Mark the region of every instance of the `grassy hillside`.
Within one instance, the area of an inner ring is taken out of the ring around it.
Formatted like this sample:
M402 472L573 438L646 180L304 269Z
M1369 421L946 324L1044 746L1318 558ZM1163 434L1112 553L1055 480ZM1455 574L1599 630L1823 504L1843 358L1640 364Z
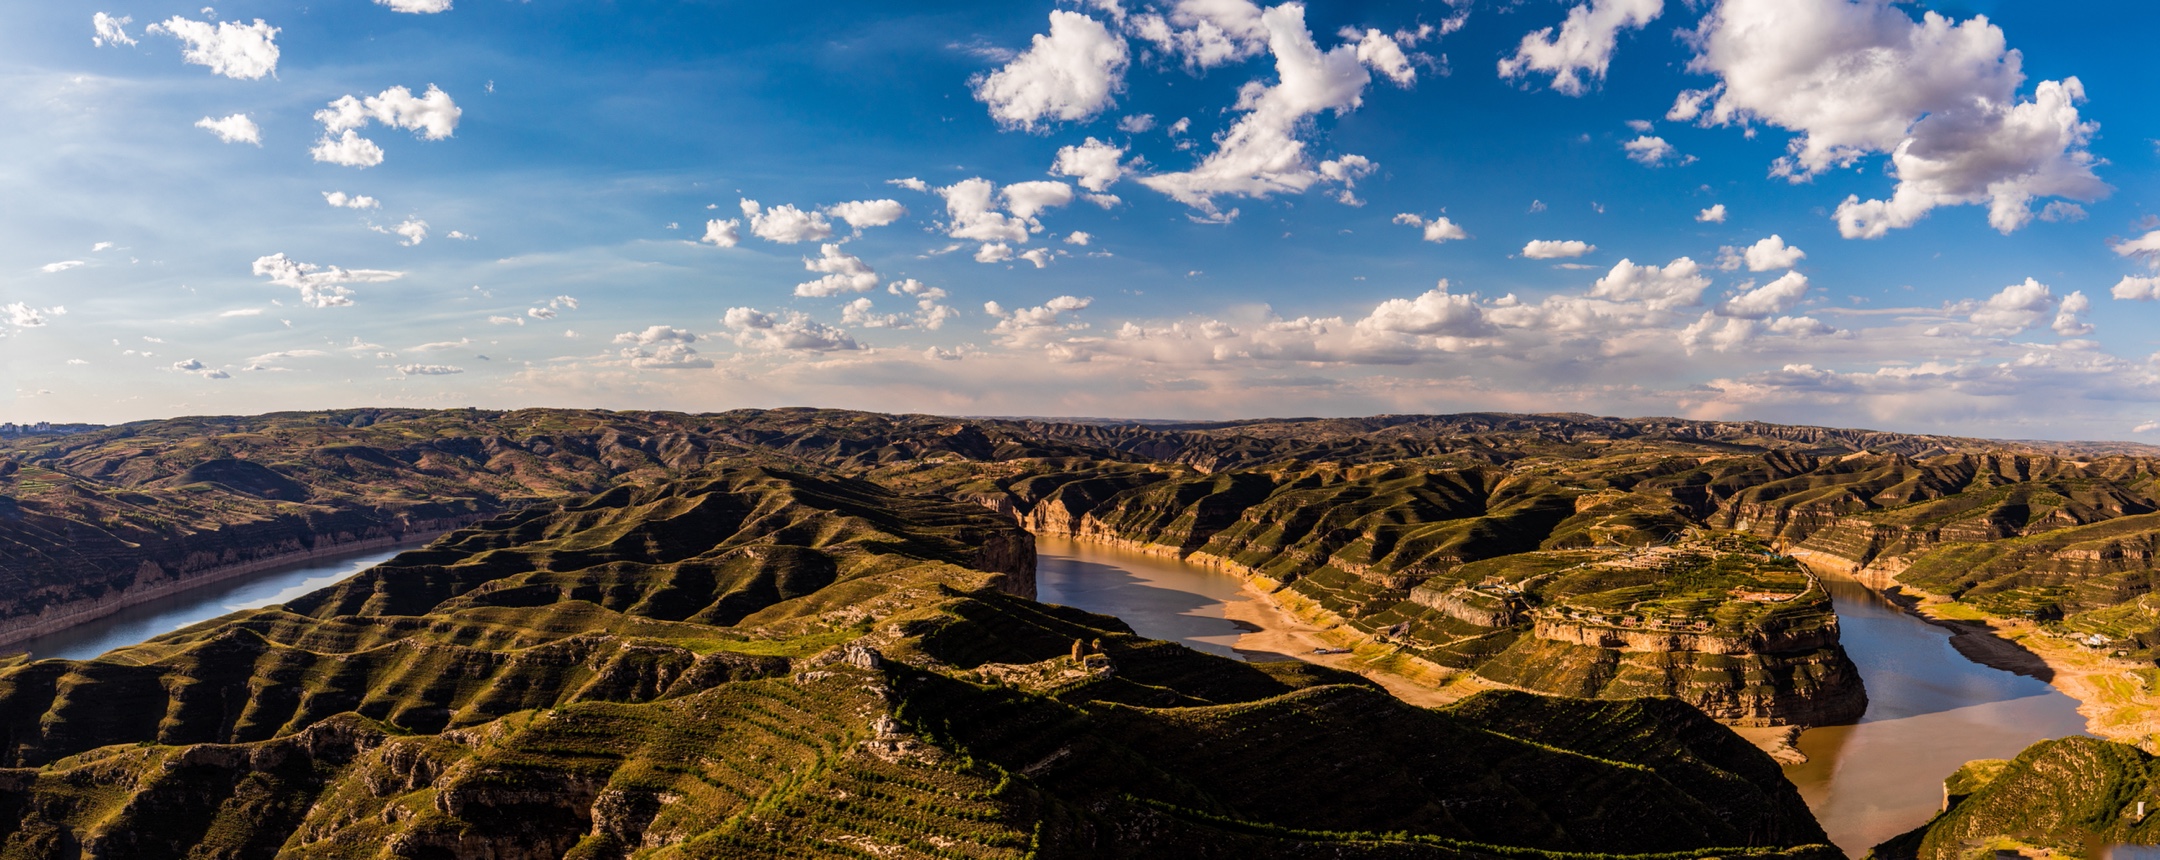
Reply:
M1878 860L1959 860L1977 853L2010 850L2094 858L2105 846L2160 844L2160 761L2134 746L2088 738L2074 737L2037 743L2010 761L1974 762L1950 778L1949 792L1955 804L1926 825L1874 849Z
M1247 665L1132 636L1117 620L1027 601L1031 542L1011 521L979 506L897 494L862 481L750 466L533 509L455 532L362 577L284 605L237 614L85 662L42 661L0 671L6 765L0 772L0 857L303 857L1214 856L1461 857L1573 853L1822 856L1820 831L1768 759L1682 704L1618 711L1557 701L1430 711L1408 707L1352 676L1313 667ZM1497 716L1530 707L1647 742L1576 748L1519 736Z

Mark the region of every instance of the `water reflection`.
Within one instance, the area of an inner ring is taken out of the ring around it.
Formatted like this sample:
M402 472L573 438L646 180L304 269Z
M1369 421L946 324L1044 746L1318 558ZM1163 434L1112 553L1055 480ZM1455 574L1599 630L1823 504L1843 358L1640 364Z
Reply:
M1857 858L1878 843L1924 823L1941 808L1943 779L1968 760L2012 757L2037 740L2085 733L2075 701L2039 680L1972 663L1949 644L1949 631L1913 618L1854 579L1833 577L1824 580L1840 616L1843 642L1865 681L1871 703L1858 725L1819 728L1804 733L1798 744L1811 761L1786 770L1836 845ZM1241 599L1241 584L1233 577L1175 560L1052 538L1038 539L1040 599L1121 617L1141 635L1180 642L1212 653L1249 659L1292 659L1283 654L1239 652L1234 646L1246 628L1224 617L1223 604ZM2126 857L2122 860L2156 860L2160 857Z
M1836 845L1856 858L1878 843L1924 823L1941 808L1943 779L1969 759L2010 758L2038 740L2086 733L2074 700L2038 680L1970 662L1949 644L1950 632L1910 616L1854 579L1826 576L1825 583L1837 608L1844 647L1858 666L1871 702L1858 725L1817 728L1803 734L1798 745L1811 761L1785 769Z
M233 612L278 604L334 584L395 556L402 549L375 549L354 553L336 555L268 570L186 591L124 609L111 616L0 648L0 653L28 653L34 659L90 659L117 648L133 645L154 637Z
M1176 560L1054 537L1038 537L1037 599L1119 617L1141 636L1180 643L1205 652L1255 662L1294 660L1290 655L1234 647L1242 635L1259 630L1249 623L1225 618L1225 604L1244 597L1242 582L1233 576Z

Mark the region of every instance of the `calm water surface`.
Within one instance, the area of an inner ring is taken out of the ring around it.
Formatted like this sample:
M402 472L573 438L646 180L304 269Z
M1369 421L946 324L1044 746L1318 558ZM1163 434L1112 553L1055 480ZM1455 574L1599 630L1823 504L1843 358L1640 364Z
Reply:
M1854 579L1825 577L1840 620L1843 645L1860 670L1871 702L1858 725L1815 728L1803 734L1798 745L1811 761L1785 769L1836 844L1856 858L1876 844L1924 823L1941 808L1943 779L1967 760L2011 757L2038 740L2087 733L2075 701L2041 681L1970 662L1949 645L1949 631L1911 617Z
M1925 823L1941 807L1941 781L1965 761L1981 758L2010 758L2038 740L2085 733L2075 701L2040 681L1973 663L1950 647L1948 631L1909 616L1854 579L1826 579L1841 622L1843 645L1859 668L1871 699L1860 724L1809 730L1798 744L1811 761L1785 769L1836 845L1857 858L1880 842ZM1225 656L1259 660L1278 655L1242 654L1234 647L1244 628L1224 616L1224 603L1241 598L1242 584L1230 575L1171 559L1053 538L1039 538L1039 599L1120 617L1141 634Z
M28 653L35 659L87 659L232 612L278 604L341 581L394 556L401 548L369 550L317 559L196 588L125 609L113 615L47 635L0 648L0 653Z
M1239 599L1243 590L1241 581L1227 574L1172 559L1053 537L1038 537L1037 599L1119 617L1142 636L1184 644L1194 649L1237 659L1266 658L1239 652L1233 645L1250 628L1224 616L1225 603Z

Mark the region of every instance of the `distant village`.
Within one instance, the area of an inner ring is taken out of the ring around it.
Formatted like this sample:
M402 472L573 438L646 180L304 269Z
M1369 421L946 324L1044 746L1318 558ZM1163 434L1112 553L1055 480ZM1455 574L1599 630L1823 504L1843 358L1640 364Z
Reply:
M58 424L43 422L18 424L11 422L0 423L0 437L8 437L42 435L59 435L86 432L103 429L105 425L91 424Z

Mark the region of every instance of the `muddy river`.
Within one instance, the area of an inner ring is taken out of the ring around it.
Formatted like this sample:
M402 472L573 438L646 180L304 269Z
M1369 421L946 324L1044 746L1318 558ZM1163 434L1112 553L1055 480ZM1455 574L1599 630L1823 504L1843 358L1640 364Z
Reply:
M2037 740L2085 733L2075 701L2039 680L1973 663L1948 645L1949 632L1910 616L1853 579L1826 581L1840 617L1844 647L1859 667L1871 702L1859 724L1809 730L1798 744L1811 761L1785 769L1836 844L1857 858L1877 843L1924 823L1941 808L1941 781L1966 760L2011 757ZM1241 582L1226 574L1166 558L1048 538L1039 541L1039 599L1121 617L1141 635L1180 642L1221 656L1244 657L1235 646L1245 628L1224 616L1224 603L1240 599Z
M1808 730L1798 744L1811 760L1786 770L1837 845L1856 857L1878 842L1923 823L1941 806L1941 780L1967 759L2009 757L2039 739L2084 733L2073 700L2040 681L1970 662L1949 645L1947 631L1913 618L1852 579L1827 581L1841 619L1844 646L1859 666L1871 703L1859 724ZM1039 599L1119 617L1143 636L1179 642L1218 655L1251 660L1286 659L1280 653L1239 651L1237 642L1252 627L1225 617L1225 604L1241 599L1242 584L1229 575L1170 559L1045 537L1039 544ZM44 658L84 659L234 611L276 604L339 581L394 556L397 550L376 550L273 570L196 589L5 649Z

